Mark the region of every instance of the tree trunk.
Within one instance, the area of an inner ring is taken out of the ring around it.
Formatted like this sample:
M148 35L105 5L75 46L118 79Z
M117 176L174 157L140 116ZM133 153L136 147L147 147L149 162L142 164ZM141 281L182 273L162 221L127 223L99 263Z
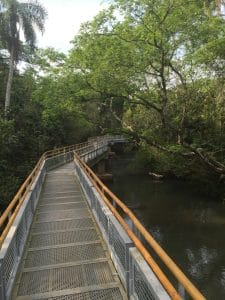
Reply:
M11 51L10 56L9 71L7 83L5 98L5 118L7 118L8 112L9 112L11 96L11 92L13 77L14 68L14 64L15 58L14 59L15 53L15 49L13 45Z
M220 16L221 15L221 11L222 1L220 0L216 0L216 10L217 16Z

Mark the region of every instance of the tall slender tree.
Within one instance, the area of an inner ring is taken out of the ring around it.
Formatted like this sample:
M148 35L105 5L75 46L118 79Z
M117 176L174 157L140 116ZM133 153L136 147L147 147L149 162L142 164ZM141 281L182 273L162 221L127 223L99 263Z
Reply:
M0 33L10 54L9 66L9 70L7 83L5 97L5 117L7 117L9 111L10 105L12 84L13 80L13 75L14 69L18 61L19 54L21 50L21 42L20 35L22 30L26 43L32 48L34 48L36 41L36 35L35 30L36 28L43 33L45 20L47 16L47 13L44 7L36 0L30 0L25 2L21 2L17 0L0 0L0 20L1 28Z

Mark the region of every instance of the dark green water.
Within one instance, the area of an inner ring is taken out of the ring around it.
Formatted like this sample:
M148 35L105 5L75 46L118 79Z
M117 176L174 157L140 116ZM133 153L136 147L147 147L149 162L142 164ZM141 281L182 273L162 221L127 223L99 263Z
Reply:
M186 183L174 180L166 180L161 182L152 180L149 176L123 175L117 174L113 183L108 184L111 190L132 209L135 214L169 255L189 278L200 290L208 299L216 300L225 299L225 205L221 203L217 203L211 199L207 199L195 193Z

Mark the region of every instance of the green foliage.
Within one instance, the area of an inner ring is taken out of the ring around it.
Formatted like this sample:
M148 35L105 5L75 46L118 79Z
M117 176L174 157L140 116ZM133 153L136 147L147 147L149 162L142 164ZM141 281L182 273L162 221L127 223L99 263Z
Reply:
M84 83L80 93L93 107L93 100L98 107L101 126L112 129L118 127L134 136L139 141L148 142L137 156L135 168L139 165L143 170L152 169L161 173L191 178L190 173L199 172L199 176L207 176L207 172L215 174L212 178L219 180L221 174L225 173L223 152L225 136L224 123L224 55L223 51L225 22L223 18L216 16L215 1L153 0L114 0L108 10L102 12L91 21L83 25L79 34L74 40L74 46L69 56L68 62L74 69L79 71ZM114 117L119 123L106 122L104 115L108 119ZM187 155L195 150L195 154Z
M154 163L153 156L152 158L151 152L149 147L141 147L136 153L134 157L129 166L130 171L136 173L148 173Z
M134 159L130 166L132 172L143 172L147 174L150 172L157 173L167 176L175 176L178 178L184 178L189 174L187 174L189 166L187 161L183 158L179 156L173 155L169 153L163 152L153 147L149 147L147 143L142 144L134 158ZM180 151L180 149L176 149L176 151Z
M101 12L91 21L83 24L79 33L73 40L73 47L67 56L51 48L39 49L31 55L28 48L24 48L23 55L29 65L23 73L15 71L14 82L12 90L12 109L9 116L12 121L5 121L1 118L1 135L0 139L1 153L1 183L0 198L7 200L12 196L6 190L11 190L7 184L11 175L13 188L17 186L29 171L43 151L58 146L80 142L90 135L107 132L125 132L133 137L139 147L132 168L139 171L160 173L189 179L195 181L210 182L209 187L217 186L222 193L221 187L225 173L225 99L224 62L225 20L215 14L215 1L169 0L114 0L108 9ZM0 50L0 104L2 111L4 106L4 95L9 67L9 63ZM0 49L7 49L7 27L0 26ZM0 12L0 24L4 25L5 20Z
M84 107L79 95L79 82L77 75L72 78L67 74L64 74L65 55L57 52L52 49L47 49L44 51L40 50L32 59L36 62L31 65L22 73L15 73L14 82L12 93L12 108L9 116L9 120L4 120L3 116L0 116L0 210L12 198L19 186L32 169L39 158L44 151L57 147L78 143L84 140L95 131L95 127L88 119L85 113L86 108ZM1 66L0 78L5 78L8 70L7 64ZM2 109L4 106L4 93L0 94L0 102ZM40 53L45 53L40 61Z

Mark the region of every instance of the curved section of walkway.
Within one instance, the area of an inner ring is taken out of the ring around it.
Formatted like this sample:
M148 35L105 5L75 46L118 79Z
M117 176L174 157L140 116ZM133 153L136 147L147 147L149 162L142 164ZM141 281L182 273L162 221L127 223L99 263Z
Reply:
M75 177L73 170L73 164L70 163L52 171L47 174L34 221L30 233L25 253L21 264L13 294L13 299L20 300L38 300L42 299L61 300L94 300L101 299L114 300L127 299L121 283L113 265L101 234L90 210L79 183Z

